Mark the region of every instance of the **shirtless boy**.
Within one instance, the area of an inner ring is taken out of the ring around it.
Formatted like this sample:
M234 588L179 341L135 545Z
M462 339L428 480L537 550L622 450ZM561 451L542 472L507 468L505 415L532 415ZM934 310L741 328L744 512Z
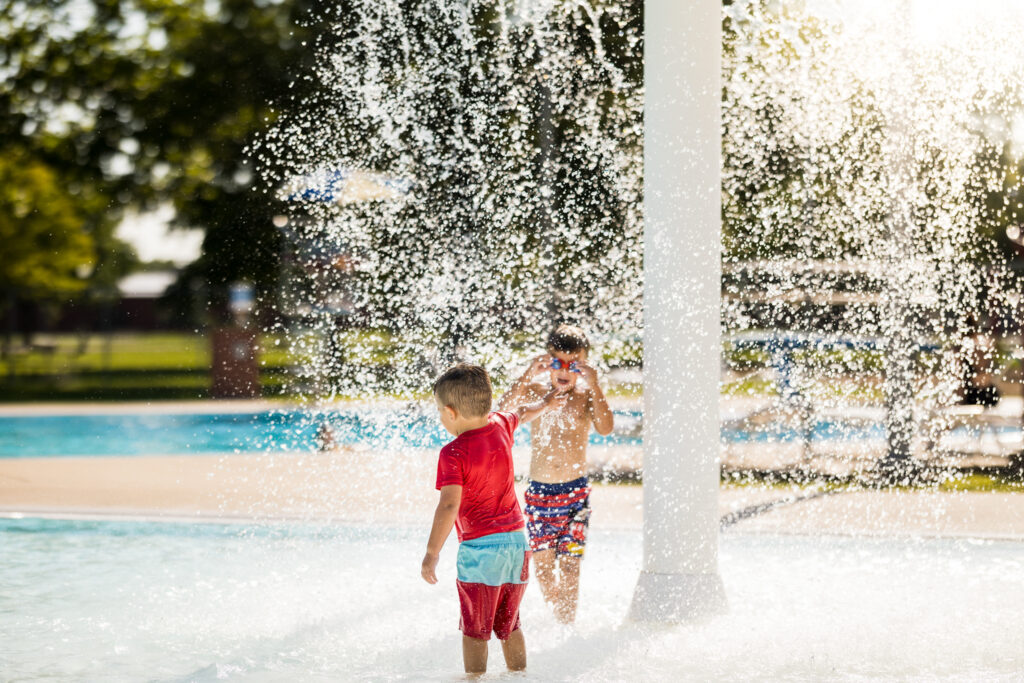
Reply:
M529 367L500 401L499 409L507 411L540 400L553 389L567 396L563 409L544 414L531 424L532 452L528 487L525 494L527 527L537 579L545 600L552 605L556 618L565 623L574 622L578 598L580 562L583 554L590 513L589 498L590 488L586 475L586 452L591 424L601 436L613 430L613 414L599 385L597 371L588 362L590 343L580 328L562 324L550 334L547 341L547 353L534 358Z

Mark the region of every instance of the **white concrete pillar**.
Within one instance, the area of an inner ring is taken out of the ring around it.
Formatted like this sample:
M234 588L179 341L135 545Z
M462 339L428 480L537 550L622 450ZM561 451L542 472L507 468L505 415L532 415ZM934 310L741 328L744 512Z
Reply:
M720 366L720 297L721 3L716 0L647 0L645 7L645 71L644 404L644 477L643 566L629 615L634 621L685 622L725 610L725 596L718 570L718 540L719 436L718 389Z

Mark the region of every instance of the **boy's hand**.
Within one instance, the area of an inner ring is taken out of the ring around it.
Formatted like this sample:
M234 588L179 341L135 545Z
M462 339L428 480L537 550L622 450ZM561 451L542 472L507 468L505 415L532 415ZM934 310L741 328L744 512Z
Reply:
M542 400L544 407L548 412L556 410L559 410L565 406L570 392L565 391L561 391L553 389L546 394Z
M439 555L427 552L422 560L421 569L421 574L424 580L430 584L435 584L439 581L436 576L436 569L439 559Z
M552 357L545 353L534 358L531 362L525 374L530 378L532 378L549 370L550 370Z
M597 386L598 380L598 371L585 360L578 360L576 363L576 369L580 372L581 376L586 382L588 386L593 387Z

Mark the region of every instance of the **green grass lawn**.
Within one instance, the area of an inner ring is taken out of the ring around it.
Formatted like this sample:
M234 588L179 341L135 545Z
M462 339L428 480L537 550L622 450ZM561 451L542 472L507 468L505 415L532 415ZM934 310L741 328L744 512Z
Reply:
M0 402L41 401L198 399L210 397L211 344L206 334L161 332L105 335L39 335L33 341L33 346L0 358ZM303 380L293 369L304 365L319 344L316 336L299 334L287 335L262 334L259 340L259 358L263 395L271 398L309 394L309 380ZM402 350L391 333L381 330L347 330L338 333L337 342L344 351L346 365L370 370L374 376L386 376L392 366L401 367L414 361L408 351ZM635 362L639 357L638 347L620 344L623 357L605 354L601 360L610 364ZM610 387L612 395L633 396L640 392L638 383ZM425 389L413 395L402 394L400 398L423 398L429 390ZM499 386L505 378L495 376L495 381Z
M75 335L47 335L39 337L31 350L19 352L0 359L0 401L152 400L205 398L209 396L211 353L210 342L206 335L191 333L93 335L85 338ZM288 367L295 359L270 335L260 339L261 380L266 396L281 395L286 385L284 378Z
M942 491L954 491L1019 493L1024 492L1024 479L1008 474L974 473L964 473L950 480L942 482L938 488Z
M211 353L209 337L203 333L163 333L96 335L40 335L32 348L0 359L0 401L81 400L144 400L204 398L209 397ZM265 397L286 396L304 392L288 370L301 364L317 343L311 336L290 336L263 334L259 342L262 384ZM412 361L399 350L391 333L381 330L350 330L339 333L339 344L348 351L347 362L379 370L393 364ZM772 396L778 391L771 380L758 376L749 376L722 386L722 394L732 396ZM639 340L603 349L601 360L607 366L635 365L640 362L641 350ZM767 353L733 349L725 348L727 363L753 369L767 362ZM643 390L639 383L620 383L608 387L609 395L623 397L639 396ZM855 365L871 365L865 353ZM511 378L494 376L498 385ZM860 398L878 398L866 395Z
M147 334L92 335L84 338L74 335L41 336L31 351L12 354L6 358L0 358L0 375L31 376L132 370L191 369L209 369L211 354L207 338L202 335L187 333L157 333Z
M97 335L40 335L32 348L0 358L0 401L79 400L142 400L204 398L209 396L211 353L209 337L203 333L164 333ZM262 335L258 343L264 396L271 397L309 393L292 369L303 365L318 343L312 335ZM386 375L388 368L413 362L386 330L349 330L338 333L338 343L346 351L346 363ZM725 343L723 349L726 364L744 375L721 386L723 396L775 396L779 390L773 380L758 373L744 374L764 367L769 361L768 353L757 350L738 350ZM854 376L879 372L879 355L873 351L837 352L817 351L804 353L803 360ZM881 384L832 380L809 387L809 393L868 402L882 401ZM636 366L642 355L638 339L603 347L601 360L607 367ZM635 397L643 393L640 383L626 382L607 386L609 396ZM512 378L495 374L495 386L501 386Z

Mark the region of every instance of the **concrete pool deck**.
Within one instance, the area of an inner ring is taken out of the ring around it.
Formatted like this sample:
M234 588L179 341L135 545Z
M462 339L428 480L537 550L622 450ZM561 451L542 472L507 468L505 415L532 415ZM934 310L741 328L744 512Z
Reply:
M195 521L296 520L350 524L422 525L426 531L437 498L432 486L436 453L419 450L383 454L349 448L329 453L292 453L216 456L205 455L0 459L0 517L37 516L68 518L151 518ZM1024 493L1006 493L858 490L836 493L807 488L745 485L721 487L718 507L725 532L758 533L965 537L1024 540ZM598 485L592 494L593 524L611 528L640 529L642 522L642 486L626 484Z

